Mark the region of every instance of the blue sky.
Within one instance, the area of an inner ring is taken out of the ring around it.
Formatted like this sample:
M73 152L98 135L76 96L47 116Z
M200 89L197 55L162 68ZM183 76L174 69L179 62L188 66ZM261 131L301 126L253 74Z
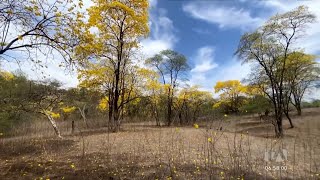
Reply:
M233 55L238 45L239 39L244 32L252 31L263 24L272 15L289 11L301 5L306 5L318 18L318 22L310 26L306 32L307 36L295 45L302 48L309 53L320 55L320 0L195 0L191 1L185 0L150 0L150 26L151 32L149 37L141 41L141 49L143 57L147 58L165 49L172 49L185 55L192 69L188 75L189 79L186 83L193 85L199 85L204 90L213 92L213 87L218 80L243 79L250 71L250 66L247 64L242 65L240 61ZM32 64L28 62L20 64L20 68L29 75L30 78L37 80L43 78L40 72L44 71L44 74L48 77L55 78L63 82L65 87L74 87L78 84L76 72L68 72L58 67L62 60L56 59L47 62L48 68L44 70L38 70L32 71ZM1 67L8 70L14 70L18 68L17 64L13 62L5 62ZM91 0L84 0L85 7L92 6Z
M145 50L148 55L149 46L153 46L152 53L159 44L159 50L165 46L175 50L185 55L192 69L189 75L189 84L194 85L199 85L205 90L212 91L214 85L218 80L241 79L245 77L250 71L250 65L246 64L242 65L240 61L233 55L238 45L239 39L244 32L252 31L263 24L272 15L289 11L301 5L305 5L309 7L312 12L319 16L320 14L320 2L315 0L309 0L305 1L297 0L255 0L229 0L225 1L221 0L199 0L195 1L181 0L151 0L151 7L150 15L151 25L151 36L146 43L142 42L142 44L146 44ZM297 46L304 48L306 52L320 55L320 29L319 22L310 26L306 37ZM163 45L161 40L167 42ZM153 43L149 42L153 40Z

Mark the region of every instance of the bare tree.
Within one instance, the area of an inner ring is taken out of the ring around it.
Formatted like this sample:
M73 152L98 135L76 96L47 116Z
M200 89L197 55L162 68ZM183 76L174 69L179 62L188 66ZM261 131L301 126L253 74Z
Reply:
M284 112L283 103L285 96L285 75L287 64L288 55L292 52L292 45L297 38L301 37L306 26L306 25L315 21L315 16L308 11L307 7L301 6L292 11L282 14L278 14L272 17L261 27L253 33L246 33L242 36L236 53L240 59L241 59L245 62L254 62L259 65L263 71L262 71L266 76L270 86L265 93L273 103L275 115L275 131L277 137L283 137L282 116Z
M160 74L162 79L162 83L165 85L167 98L166 100L167 106L167 112L166 116L167 124L169 127L172 123L173 109L173 102L174 94L178 85L178 80L182 78L183 73L189 70L190 69L187 63L185 56L174 51L170 50L164 50L149 59L145 62L150 66L156 68L159 73Z

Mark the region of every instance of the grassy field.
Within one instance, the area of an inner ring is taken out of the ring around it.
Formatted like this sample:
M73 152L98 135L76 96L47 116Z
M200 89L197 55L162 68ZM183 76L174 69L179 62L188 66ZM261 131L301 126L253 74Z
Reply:
M305 109L302 117L292 115L295 128L290 129L286 119L284 120L285 138L277 139L273 137L274 133L273 126L264 122L260 122L259 118L253 115L241 116L230 116L204 122L199 122L199 128L191 127L156 127L153 122L123 124L122 131L118 133L108 133L105 128L78 131L76 134L64 133L64 139L55 138L49 129L41 131L43 135L28 135L27 131L24 136L8 137L0 137L0 179L182 179L311 179L320 179L320 108ZM58 124L62 127L62 123Z

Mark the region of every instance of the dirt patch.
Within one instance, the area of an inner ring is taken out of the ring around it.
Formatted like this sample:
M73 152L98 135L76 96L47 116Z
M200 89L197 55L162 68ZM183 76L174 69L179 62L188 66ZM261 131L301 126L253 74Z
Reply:
M36 154L38 154L44 151L48 151L59 152L69 148L76 143L74 142L76 141L69 139L60 139L52 138L50 139L22 139L18 140L2 141L0 144L0 157L13 156L38 155Z

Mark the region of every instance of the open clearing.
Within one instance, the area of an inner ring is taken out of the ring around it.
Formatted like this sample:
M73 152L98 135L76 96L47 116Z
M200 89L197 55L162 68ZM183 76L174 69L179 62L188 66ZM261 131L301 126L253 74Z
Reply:
M299 179L303 177L310 179L319 179L320 149L320 108L306 109L302 117L293 116L293 121L296 127L290 130L285 119L285 135L284 139L276 139L272 137L274 133L272 125L259 121L258 117L249 116L233 117L226 117L221 121L215 121L211 123L199 123L200 128L188 127L157 127L151 123L125 123L121 132L117 133L109 133L104 129L87 131L73 135L64 136L62 140L54 137L40 138L21 137L17 138L0 138L0 179L140 179L252 179ZM288 159L280 162L273 160L265 162L265 152L278 152L279 148L288 150Z

